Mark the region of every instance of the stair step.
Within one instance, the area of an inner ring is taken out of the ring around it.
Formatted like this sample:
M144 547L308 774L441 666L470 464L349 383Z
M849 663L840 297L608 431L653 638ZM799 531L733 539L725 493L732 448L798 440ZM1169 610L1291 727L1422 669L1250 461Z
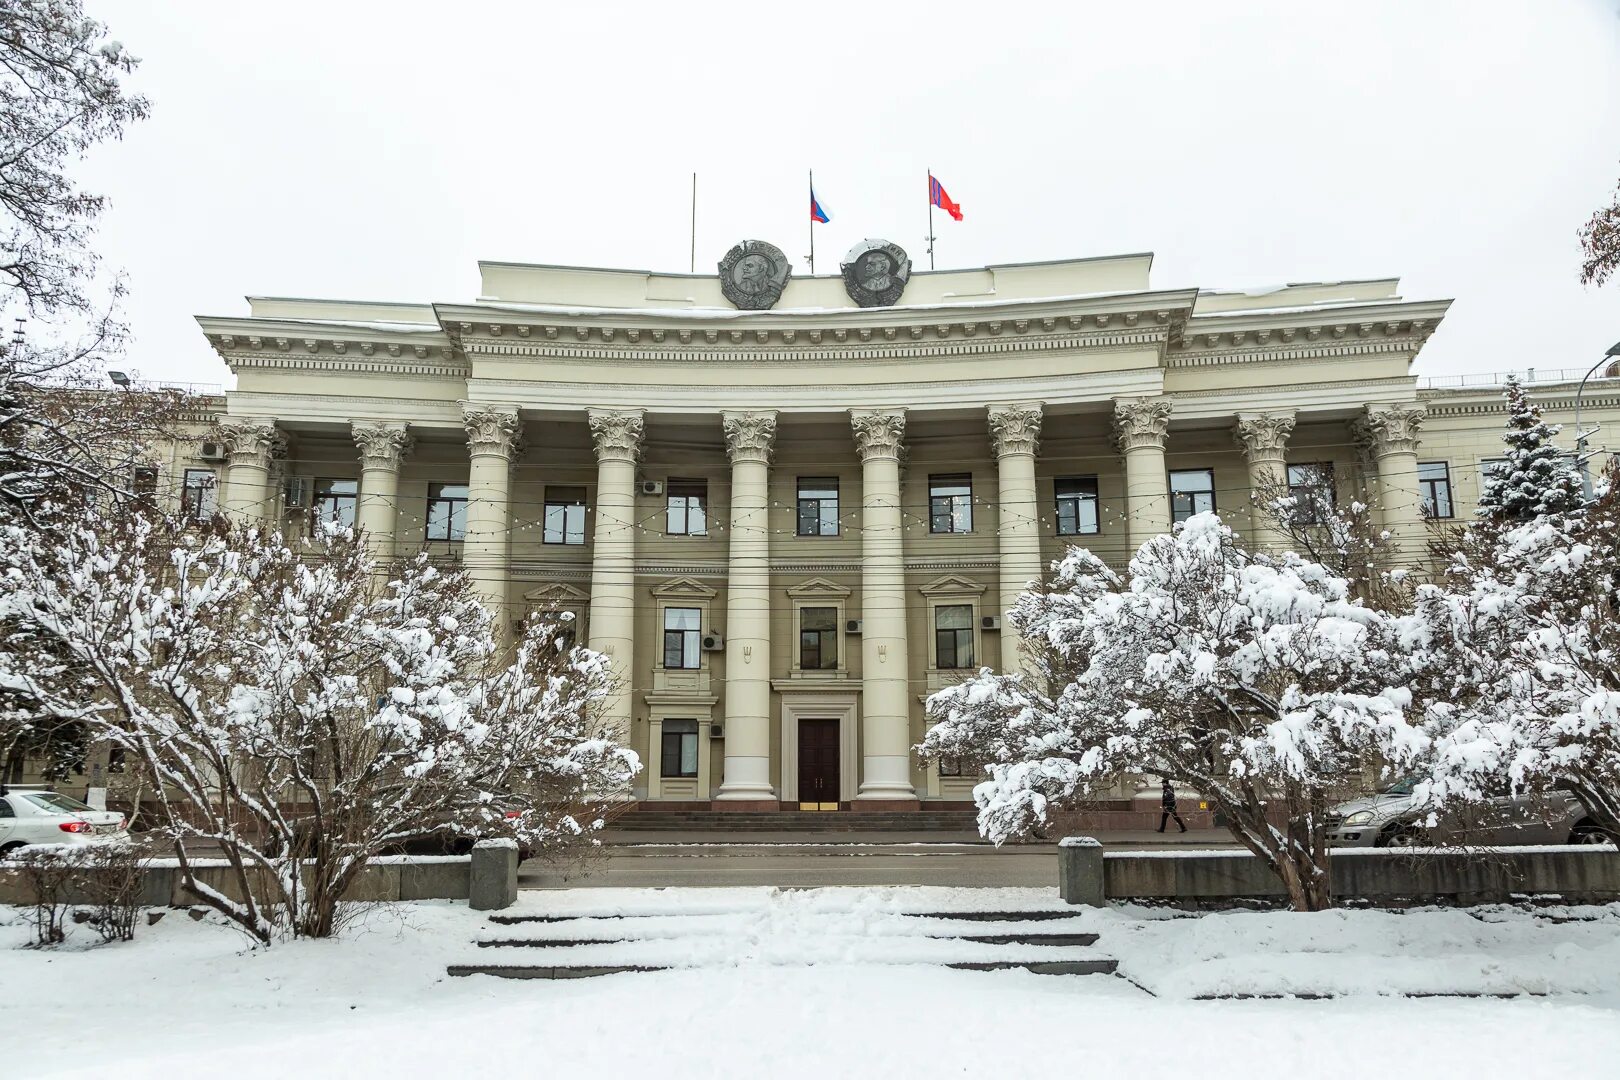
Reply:
M972 935L929 934L925 936L935 940L963 941L980 944L1064 946L1091 946L1097 943L1098 935L1094 933L1044 933L1037 931L1020 933ZM482 939L475 942L478 948L526 948L543 949L606 944L620 944L649 939L623 936L613 937L532 939L526 938Z
M561 979L584 978L616 974L673 970L669 966L651 965L517 965L493 964L455 964L447 966L447 974L453 977L481 975L512 979ZM1051 961L1001 961L957 962L940 965L915 965L920 966L941 966L956 970L979 971L1022 970L1037 974L1069 975L1112 974L1117 970L1117 960L1055 960Z
M908 917L956 920L981 921L1047 921L1074 917L1081 912L1077 910L1063 911L1033 909L1029 910L952 912L945 911L927 912L903 912Z

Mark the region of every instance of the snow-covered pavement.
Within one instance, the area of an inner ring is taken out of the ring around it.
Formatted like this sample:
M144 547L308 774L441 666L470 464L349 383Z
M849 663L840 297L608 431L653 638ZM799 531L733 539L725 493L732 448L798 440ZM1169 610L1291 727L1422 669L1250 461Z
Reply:
M944 931L989 935L1003 923L917 918L904 913L1058 907L1053 890L890 888L779 892L771 889L593 890L525 894L510 913L590 917L502 926L451 902L376 908L343 939L251 950L235 931L173 912L130 944L89 947L95 936L77 926L66 950L31 952L15 909L0 909L0 1055L6 1076L446 1076L509 1070L550 1077L614 1076L642 1068L677 1078L745 1075L885 1077L1093 1075L1236 1077L1303 1067L1314 1077L1615 1075L1620 1055L1620 905L1527 912L1505 909L1186 915L1135 908L1086 911L1030 928L1098 933L1097 944L1060 949L1115 957L1125 978L958 971L932 965L989 945L938 940ZM511 947L475 948L475 938L607 939L570 948L613 963L649 950L678 963L676 970L554 982L446 977L446 965L479 954L528 951ZM1197 1000L1201 995L1342 994L1337 1000ZM1398 993L1539 994L1515 999L1396 997Z

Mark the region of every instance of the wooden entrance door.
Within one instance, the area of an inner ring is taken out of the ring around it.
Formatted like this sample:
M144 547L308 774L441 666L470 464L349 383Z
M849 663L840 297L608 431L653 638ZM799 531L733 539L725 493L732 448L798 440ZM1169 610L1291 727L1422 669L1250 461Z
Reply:
M801 719L799 723L798 771L799 777L799 809L804 810L837 810L839 806L839 721L835 719Z

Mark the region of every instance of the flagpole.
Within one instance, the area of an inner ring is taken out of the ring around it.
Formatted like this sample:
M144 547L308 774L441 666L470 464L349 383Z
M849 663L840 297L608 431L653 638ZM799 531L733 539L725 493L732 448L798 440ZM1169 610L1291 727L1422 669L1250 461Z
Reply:
M814 229L815 221L813 211L809 216L809 257L810 273L813 278L815 272ZM809 172L809 191L812 208L814 203L813 168Z
M934 244L935 240L932 210L933 210L934 201L932 196L933 180L930 166L928 170L928 250L931 272L934 268Z
M691 204L691 234L689 256L689 273L695 273L695 236L697 201L697 174L694 170L692 177Z

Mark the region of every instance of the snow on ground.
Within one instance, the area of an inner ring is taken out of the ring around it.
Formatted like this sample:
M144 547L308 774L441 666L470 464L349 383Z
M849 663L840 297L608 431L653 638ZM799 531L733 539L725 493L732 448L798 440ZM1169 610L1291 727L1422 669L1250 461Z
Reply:
M944 955L976 945L930 942L928 934L996 932L1002 924L908 918L900 912L1058 908L1053 889L847 889L778 892L770 889L590 890L525 894L511 913L591 914L587 921L498 926L451 901L374 908L338 942L296 942L256 951L227 926L173 912L126 945L90 945L95 935L75 925L67 949L31 951L16 909L0 909L0 1055L6 1076L446 1076L510 1069L547 1077L615 1076L645 1068L670 1079L768 1074L776 1078L1095 1075L1241 1077L1306 1067L1314 1078L1414 1075L1445 1077L1614 1076L1620 1055L1620 905L1530 913L1509 909L1188 914L1127 906L1030 926L1101 933L1091 952L1117 957L1131 979L956 971L914 962L916 949ZM477 936L646 939L574 949L687 948L688 969L551 983L446 977L444 965L476 951L487 961L530 950L469 947ZM1554 996L1513 1000L1392 997L1394 989L1428 992L1542 991ZM1209 993L1348 993L1337 1000L1191 1000Z

